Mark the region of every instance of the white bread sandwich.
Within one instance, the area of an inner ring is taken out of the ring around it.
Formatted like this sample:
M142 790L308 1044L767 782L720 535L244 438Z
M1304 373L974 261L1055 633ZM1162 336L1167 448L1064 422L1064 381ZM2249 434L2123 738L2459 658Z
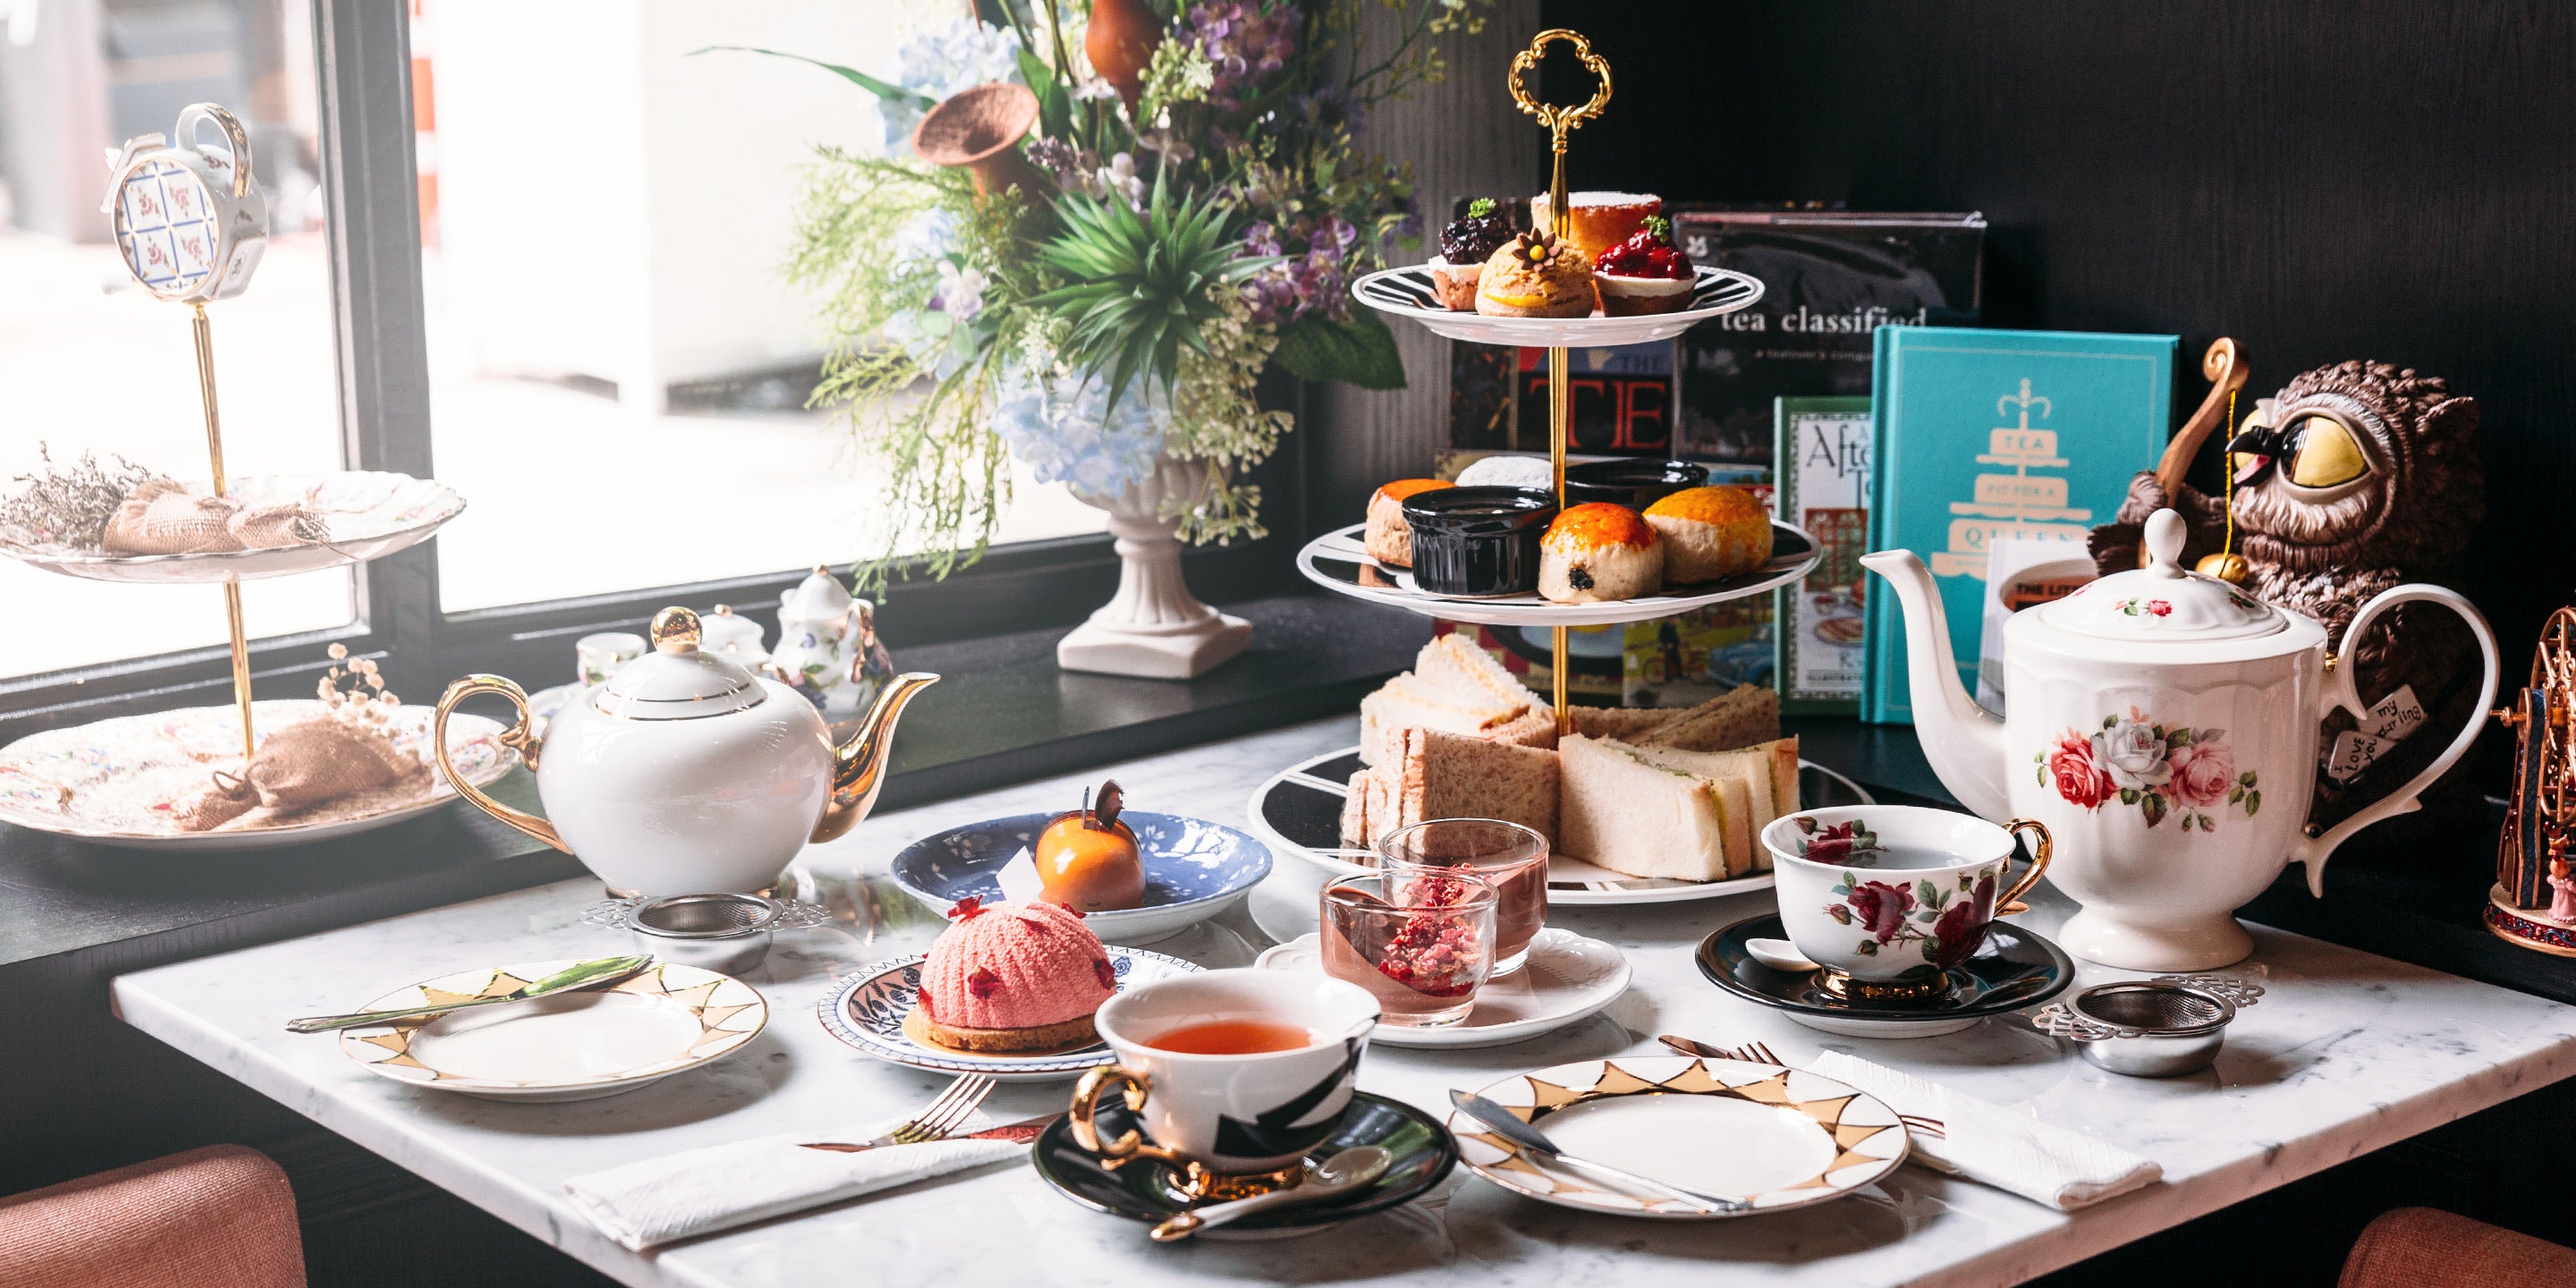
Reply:
M1364 764L1384 765L1401 753L1396 741L1405 728L1423 728L1523 746L1553 747L1556 734L1553 709L1537 698L1488 653L1466 637L1455 633L1434 638L1418 655L1415 669L1399 675L1361 701L1362 731L1360 753Z
M1753 871L1767 871L1772 867L1768 849L1761 844L1761 831L1780 816L1799 809L1796 738L1785 738L1742 750L1697 752L1647 746L1635 748L1636 754L1652 764L1717 780L1733 779L1743 784L1749 804L1750 864Z
M1615 741L1572 735L1560 740L1559 851L1628 876L1705 882L1747 875L1753 870L1752 800L1744 775L1713 778L1652 762L1640 749Z
M1416 728L1398 731L1399 750L1387 763L1355 773L1342 816L1342 841L1345 848L1373 848L1382 837L1400 828L1442 818L1493 818L1528 826L1553 842L1558 824L1558 758L1553 751Z

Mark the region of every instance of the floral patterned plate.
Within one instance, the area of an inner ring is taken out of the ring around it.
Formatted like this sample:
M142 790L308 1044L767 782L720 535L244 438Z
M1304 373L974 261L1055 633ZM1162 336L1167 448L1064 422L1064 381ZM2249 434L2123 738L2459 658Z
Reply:
M1803 1207L1845 1196L1892 1173L1909 1153L1910 1135L1890 1106L1852 1086L1802 1070L1740 1060L1638 1056L1564 1064L1503 1079L1479 1091L1544 1132L1567 1153L1695 1190L1742 1200L1751 1206L1742 1212L1707 1213L1671 1199L1633 1194L1539 1159L1456 1110L1448 1120L1465 1164L1485 1179L1540 1201L1584 1211L1671 1219L1721 1219Z
M203 833L181 830L169 821L171 804L202 787L214 771L239 766L237 709L228 705L174 710L37 733L0 749L0 822L123 848L217 852L259 849L329 839L388 825L443 807L457 797L432 764L428 746L434 713L429 707L395 707L389 713L396 747L421 758L429 773L415 784L354 795L279 818L258 809ZM496 781L518 761L499 741L502 726L490 719L459 713L452 717L448 732L451 755L459 772L479 788ZM253 727L256 738L326 710L317 699L254 702Z
M425 540L465 509L465 499L443 484L392 472L343 471L326 474L253 476L230 480L229 494L256 505L301 503L323 518L330 539L314 544L241 551L159 555L127 555L39 540L32 533L0 528L0 550L34 566L58 573L104 581L152 583L202 583L284 576L377 559Z
M618 1094L721 1058L744 1046L766 1026L767 1003L755 989L722 973L665 962L610 988L569 993L401 1022L340 1030L341 1052L372 1073L410 1085L489 1099L550 1102L582 1100ZM366 1011L401 1009L506 994L578 963L568 959L477 968L405 986L355 1009Z
M1999 919L1988 923L1981 947L1948 971L1951 991L1939 1001L1918 1003L1874 1002L1838 998L1821 990L1813 973L1779 971L1756 960L1746 943L1753 938L1787 939L1779 914L1766 913L1728 925L1703 939L1694 954L1701 973L1721 989L1743 999L1784 1012L1793 1021L1825 1031L1850 1036L1901 1038L1937 1036L1969 1027L1982 1018L2035 1006L2062 993L2074 980L2074 962L2052 942L2030 930Z
M1026 1054L990 1054L930 1045L907 1022L914 1009L924 955L916 954L867 966L842 979L823 999L818 1013L823 1026L838 1039L868 1055L911 1068L940 1073L983 1073L1003 1082L1053 1081L1073 1077L1114 1059L1106 1044L1096 1041L1074 1049ZM1128 987L1197 972L1203 968L1179 958L1132 947L1104 945L1119 991Z

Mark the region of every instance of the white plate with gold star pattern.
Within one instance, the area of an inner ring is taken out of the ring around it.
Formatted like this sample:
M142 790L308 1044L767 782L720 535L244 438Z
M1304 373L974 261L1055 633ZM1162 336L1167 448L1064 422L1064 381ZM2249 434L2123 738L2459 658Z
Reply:
M1551 1166L1457 1111L1448 1119L1465 1164L1489 1181L1544 1202L1585 1211L1663 1218L1701 1219L1784 1210L1839 1198L1885 1177L1905 1159L1911 1142L1895 1111L1878 1099L1843 1083L1801 1070L1747 1061L1642 1056L1564 1064L1504 1079L1479 1090L1543 1132L1566 1153L1685 1188L1743 1200L1748 1210L1714 1215L1650 1194L1630 1194L1583 1174Z
M573 992L403 1022L341 1030L341 1051L371 1072L414 1086L497 1100L552 1102L582 1100L618 1094L716 1060L748 1044L765 1026L768 1007L758 991L726 974L665 962L607 989ZM568 959L472 969L405 986L354 1009L368 1011L412 1008L506 994L578 963Z

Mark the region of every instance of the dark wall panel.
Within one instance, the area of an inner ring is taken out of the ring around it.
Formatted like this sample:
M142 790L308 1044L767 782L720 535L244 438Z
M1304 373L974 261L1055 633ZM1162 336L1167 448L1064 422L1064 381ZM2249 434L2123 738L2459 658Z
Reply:
M2252 393L2269 393L2295 372L2337 359L2378 358L2443 376L2484 405L2490 519L2456 580L2494 616L2515 677L2541 618L2576 588L2576 4L2503 0L2270 0L2256 4L2114 0L1624 0L1620 4L1554 1L1545 20L1584 32L1613 66L1617 90L1608 115L1574 135L1569 176L1577 187L1644 187L1678 200L1824 200L1862 209L1982 209L1990 219L1987 314L1992 325L2181 333L2192 378L2177 394L2178 417L2200 401L2196 356L2215 335L2237 337L2253 363Z

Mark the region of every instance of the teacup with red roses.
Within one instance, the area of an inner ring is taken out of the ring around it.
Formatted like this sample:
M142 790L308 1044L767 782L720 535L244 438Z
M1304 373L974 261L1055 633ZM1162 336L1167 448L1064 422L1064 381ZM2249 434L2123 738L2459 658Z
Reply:
M1773 860L1781 917L1787 934L1802 955L1828 969L1877 984L1929 979L1976 954L1994 917L2026 910L2020 899L2041 877L2053 846L2044 825L2020 818L2002 827L1968 814L1918 807L1870 805L1806 810L1774 820L1761 837ZM2017 882L2009 879L2016 832L2031 831L2033 862Z

